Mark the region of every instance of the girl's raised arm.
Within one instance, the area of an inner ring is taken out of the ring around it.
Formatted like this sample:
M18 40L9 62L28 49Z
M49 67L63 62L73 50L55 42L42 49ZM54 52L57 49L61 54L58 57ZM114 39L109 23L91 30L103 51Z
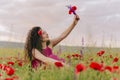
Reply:
M79 20L79 16L77 15L75 15L75 17L71 25L59 36L57 38L51 39L52 45L54 47L56 45L65 38L66 38L75 26Z

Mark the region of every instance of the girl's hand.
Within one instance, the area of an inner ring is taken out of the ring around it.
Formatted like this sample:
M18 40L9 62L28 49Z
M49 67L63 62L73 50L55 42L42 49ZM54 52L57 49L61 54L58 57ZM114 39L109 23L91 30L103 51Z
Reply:
M76 20L74 21L79 21L80 19L78 15L76 14L74 19Z
M74 17L74 23L76 26L77 23L80 19L78 15L76 14Z

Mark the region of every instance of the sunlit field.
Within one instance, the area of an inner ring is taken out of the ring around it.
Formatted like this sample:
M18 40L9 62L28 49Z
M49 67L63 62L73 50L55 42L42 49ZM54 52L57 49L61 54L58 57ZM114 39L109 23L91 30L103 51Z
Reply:
M69 51L72 49L68 48L64 48L66 49L60 53L59 54L59 50L54 50L54 53L58 53L56 55L60 56L60 57L65 59L66 61L65 63L71 66L67 67L66 67L61 64L48 65L44 65L40 67L36 70L31 70L30 64L25 63L22 59L24 54L23 49L11 48L0 48L0 80L120 80L120 69L119 67L120 63L119 59L120 55L120 50L115 48L116 49L108 48L86 48L82 49L81 47L80 49L73 51L75 50Z

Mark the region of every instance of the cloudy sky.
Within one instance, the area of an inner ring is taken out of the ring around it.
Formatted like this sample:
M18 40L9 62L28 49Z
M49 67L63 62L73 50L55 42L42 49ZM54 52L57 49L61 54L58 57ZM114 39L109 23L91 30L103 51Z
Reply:
M27 32L34 26L40 26L45 30L47 31L50 37L50 38L54 38L60 35L65 29L69 27L69 26L73 20L74 16L68 14L68 10L66 6L71 4L72 5L76 5L78 9L77 9L76 13L80 16L81 19L77 25L73 30L70 35L61 42L60 43L60 44L65 45L81 45L82 43L82 39L84 38L85 45L98 46L105 46L120 47L120 35L119 37L120 31L120 5L120 0L0 0L0 40L3 41L9 41L24 42L26 38Z

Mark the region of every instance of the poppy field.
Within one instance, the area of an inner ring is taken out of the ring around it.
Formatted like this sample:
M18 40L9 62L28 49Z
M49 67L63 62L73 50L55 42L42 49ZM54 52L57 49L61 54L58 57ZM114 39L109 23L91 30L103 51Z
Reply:
M69 49L65 50L67 51L65 52L59 54L55 54L58 55L60 57L65 59L65 63L70 66L65 66L60 62L55 62L54 65L43 65L36 70L32 70L30 66L30 63L26 63L23 59L24 54L23 49L16 49L4 48L0 48L0 80L120 80L120 64L119 57L120 59L119 49L105 48L97 49L88 49L80 51L76 51L70 52L68 51Z

